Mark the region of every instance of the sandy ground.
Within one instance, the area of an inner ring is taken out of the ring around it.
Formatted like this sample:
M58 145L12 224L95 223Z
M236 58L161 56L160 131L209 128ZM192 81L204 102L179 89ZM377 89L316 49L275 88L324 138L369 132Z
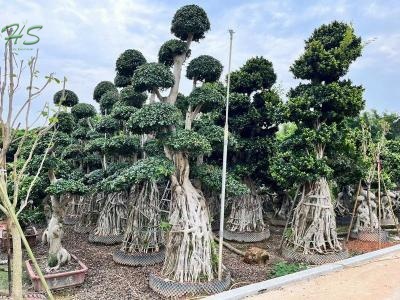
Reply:
M312 279L303 281L286 286L282 288L249 298L252 300L261 300L265 299L272 300L279 300L283 299L288 300L318 300L322 299L327 300L343 299L350 300L400 300L400 287L399 283L400 273L400 251L388 255L380 258L373 261L361 263L360 265L349 267L339 271Z

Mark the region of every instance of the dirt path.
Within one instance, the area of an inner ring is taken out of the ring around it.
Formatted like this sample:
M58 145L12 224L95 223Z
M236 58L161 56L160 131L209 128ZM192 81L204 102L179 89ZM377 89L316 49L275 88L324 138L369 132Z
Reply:
M372 261L363 263L356 266L346 268L342 270L312 279L303 281L250 298L252 300L261 300L265 299L272 300L279 300L283 299L288 300L318 300L322 299L327 300L359 300L357 299L370 300L382 299L389 300L396 300L400 299L400 287L398 283L400 276L400 251Z

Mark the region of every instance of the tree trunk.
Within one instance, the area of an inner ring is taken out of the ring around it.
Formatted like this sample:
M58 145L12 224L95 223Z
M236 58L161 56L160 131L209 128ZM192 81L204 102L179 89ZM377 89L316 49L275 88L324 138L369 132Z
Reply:
M158 185L154 182L147 181L139 185L133 187L130 196L132 203L127 222L127 225L121 250L125 252L132 253L138 252L139 253L158 252L163 242L162 239L162 234L160 226L160 215L159 211L160 199Z
M262 209L262 198L258 194L256 188L254 184L251 180L247 179L245 182L249 189L250 193L240 197L234 199L233 202L230 215L228 220L226 224L226 229L230 231L241 232L261 232L265 229L265 225L263 220Z
M23 295L22 280L22 249L21 238L16 226L14 223L10 222L10 233L12 236L13 253L12 260L12 299L22 300Z
M303 186L303 191L299 202L294 212L292 223L292 234L285 241L296 249L301 249L304 254L316 253L323 254L331 252L338 252L342 250L341 245L337 238L335 214L333 208L329 186L324 177L313 183L308 187Z
M64 195L60 197L51 196L52 211L52 215L47 228L43 234L42 239L43 243L47 241L49 243L49 247L48 266L53 270L57 270L61 266L65 264L71 260L71 256L67 250L63 248L61 243L63 235L63 228L62 221L65 213L65 209L66 203L68 203L72 195Z
M124 231L126 223L126 219L127 211L126 206L127 194L124 192L119 192L117 193L112 193L107 195L107 199L105 204L100 214L94 233L95 235L100 236L121 235Z
M209 281L214 279L217 266L217 260L213 245L213 241L211 227L209 220L209 214L204 197L201 192L195 189L189 179L189 163L187 155L183 153L175 153L171 155L176 168L175 172L171 177L172 198L170 222L172 227L168 234L165 260L162 272L168 279L180 282L192 282Z

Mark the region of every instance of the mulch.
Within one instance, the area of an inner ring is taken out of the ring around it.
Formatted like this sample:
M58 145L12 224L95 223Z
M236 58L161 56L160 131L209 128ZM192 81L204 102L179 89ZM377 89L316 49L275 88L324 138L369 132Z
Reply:
M57 299L69 299L73 300L82 299L88 300L93 299L99 300L124 299L163 299L161 296L151 290L148 285L148 278L150 273L160 273L163 264L144 267L133 267L123 266L115 263L112 258L112 253L120 247L118 245L114 246L95 245L87 242L88 235L76 233L73 231L71 226L64 226L65 231L62 244L70 253L75 255L79 259L89 268L87 276L83 285L73 288L69 288L53 292ZM284 260L277 255L282 231L281 228L271 228L271 237L265 242L255 243L249 244L228 242L232 245L241 250L245 251L250 246L256 246L267 250L270 255L270 259L266 265L251 265L243 262L242 257L224 248L223 253L223 264L231 271L232 283L231 288L236 288L241 286L266 280L272 266L277 262ZM34 249L37 259L42 259L47 257L47 246L43 246L40 242Z
M96 245L88 243L88 234L81 234L74 232L70 226L65 226L65 232L63 240L63 245L70 253L75 255L89 268L87 276L83 285L73 288L69 288L53 292L57 299L69 299L74 300L81 299L89 300L94 299L99 300L124 299L163 299L161 296L151 290L148 285L149 273L161 273L162 264L144 267L130 267L117 264L112 259L113 252L118 249L118 245L112 246ZM232 279L231 289L269 279L272 266L278 262L285 261L279 255L278 251L281 239L283 228L270 226L271 236L267 241L252 244L228 242L233 246L245 252L250 245L265 249L270 253L270 260L264 265L251 265L243 262L243 258L227 249L223 249L223 262L230 272ZM379 249L379 243L351 240L345 245L353 255L373 251ZM38 259L47 257L47 247L40 244L33 249ZM391 246L395 243L381 243L380 248Z

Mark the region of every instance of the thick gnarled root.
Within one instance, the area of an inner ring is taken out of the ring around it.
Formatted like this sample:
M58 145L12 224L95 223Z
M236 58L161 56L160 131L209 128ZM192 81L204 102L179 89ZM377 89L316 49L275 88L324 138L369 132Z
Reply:
M293 246L295 250L300 249L305 254L316 253L323 254L342 251L342 247L337 237L335 215L331 199L329 186L325 178L322 178L311 185L310 190L307 194L304 188L299 202L294 212L292 223L292 232L286 241L289 245Z
M119 235L123 234L126 224L127 212L127 208L126 204L128 197L126 192L120 192L116 193L108 194L106 202L101 212L98 220L97 225L93 232L94 235L99 236L108 236Z
M97 193L86 195L81 197L78 207L79 211L79 216L74 228L79 231L79 229L84 228L90 228L96 226L97 221L101 210L105 203L104 193L100 192L101 193Z
M44 232L42 236L42 242L45 243L47 242L49 245L49 252L48 267L47 271L50 272L58 270L62 266L69 262L71 260L71 256L67 250L61 246L61 242L63 234L63 229L58 217L57 216L53 216L50 221L48 227Z
M172 182L172 197L173 201L170 219L171 228L168 234L166 255L162 272L168 279L180 282L194 282L209 281L215 278L216 258L214 251L211 227L209 221L209 214L206 206L204 197L196 190L187 178L181 185L176 182Z
M147 181L132 188L130 195L131 206L127 222L127 225L121 250L127 253L141 253L158 252L163 243L162 234L160 226L160 215L159 211L160 201L160 197L157 183Z
M233 232L260 232L265 229L265 225L263 220L262 211L262 201L260 196L251 194L249 194L235 199L234 198L229 218L226 224L226 229Z

